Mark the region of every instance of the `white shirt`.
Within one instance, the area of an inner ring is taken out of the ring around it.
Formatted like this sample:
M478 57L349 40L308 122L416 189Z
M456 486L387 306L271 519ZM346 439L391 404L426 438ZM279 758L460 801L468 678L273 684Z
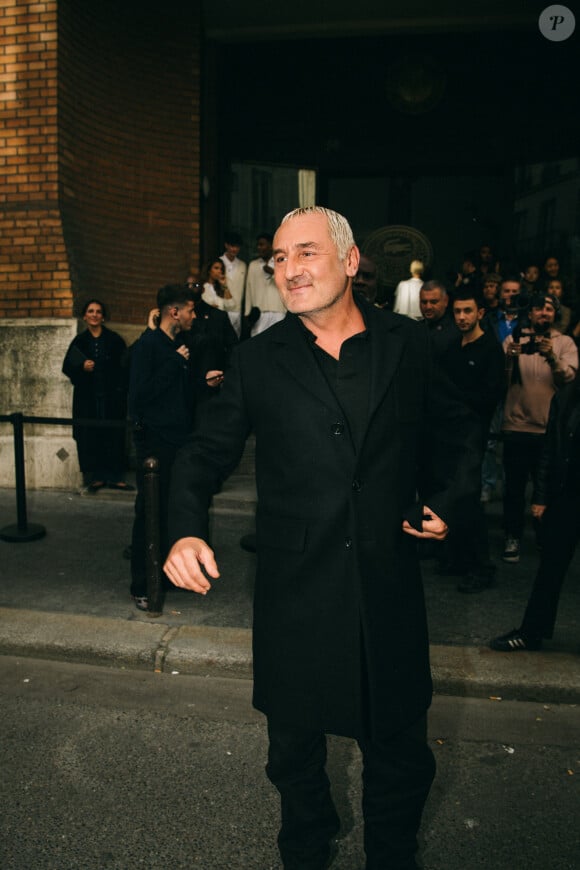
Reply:
M205 283L202 295L202 299L208 304L221 310L232 310L235 304L235 299L225 299L217 294L212 283Z
M237 257L232 261L225 254L220 257L225 266L228 287L232 296L233 304L230 310L235 311L241 311L247 271L246 263Z
M423 280L414 277L408 280L400 282L397 287L395 293L394 312L401 314L416 320L422 320L422 315L419 301L420 295L420 290L423 285Z
M248 315L254 306L259 308L261 312L273 312L286 314L286 310L280 298L273 276L264 271L264 265L273 266L273 259L267 264L261 257L250 262L247 275L246 288L245 315Z

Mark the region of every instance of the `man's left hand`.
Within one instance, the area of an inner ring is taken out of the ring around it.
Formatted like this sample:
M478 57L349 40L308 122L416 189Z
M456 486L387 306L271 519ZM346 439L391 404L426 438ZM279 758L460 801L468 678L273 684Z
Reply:
M224 379L224 375L223 371L219 370L211 370L206 373L205 379L208 386L212 387L216 387L220 385Z
M418 538L423 539L444 540L448 532L448 525L439 517L426 505L423 508L422 532L415 528L406 520L402 523L402 528L404 532Z

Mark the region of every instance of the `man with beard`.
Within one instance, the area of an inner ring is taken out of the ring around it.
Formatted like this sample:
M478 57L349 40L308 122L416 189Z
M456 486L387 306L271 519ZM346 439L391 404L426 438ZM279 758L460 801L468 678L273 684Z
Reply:
M504 354L501 347L492 335L483 331L480 324L485 312L483 299L474 294L472 290L466 289L456 294L453 301L453 314L459 334L441 359L441 365L458 390L462 400L476 413L479 422L481 454L482 461L491 419L495 409L504 392ZM463 575L458 585L458 590L465 593L479 592L493 584L495 569L490 560L486 519L480 501L478 493L463 518L464 522L453 530L446 543L447 564L441 569L445 573Z
M503 456L505 480L504 501L504 520L505 542L502 558L507 563L518 563L520 556L520 541L524 525L525 491L530 475L534 481L543 445L551 399L558 388L574 379L578 368L578 352L573 340L554 329L554 322L559 303L556 297L550 294L536 294L531 300L528 318L530 326L519 326L512 334L507 336L503 344L507 362L508 388L504 409L503 432Z
M212 549L206 544L210 498L238 463L250 430L256 437L257 555L253 634L254 706L266 714L270 739L267 773L281 795L282 821L278 842L285 870L321 870L327 868L339 822L326 775L326 732L356 738L363 753L363 802L367 870L411 870L415 867L416 836L435 767L425 737L426 712L431 696L424 600L414 538L444 539L449 522L479 485L470 412L434 384L426 330L411 320L376 308L351 289L360 260L347 219L326 208L299 208L285 216L273 240L276 284L288 313L284 320L237 347L222 391L179 456L173 477L171 530L174 544L164 568L175 585L206 595L219 572ZM421 489L422 472L444 449L454 453L453 472L439 491Z

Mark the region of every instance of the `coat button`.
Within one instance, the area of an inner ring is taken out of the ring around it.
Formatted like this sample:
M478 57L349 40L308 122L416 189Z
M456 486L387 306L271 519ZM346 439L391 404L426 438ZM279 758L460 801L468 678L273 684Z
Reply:
M357 479L355 479L352 483L352 489L356 492L360 492L360 491L362 487L361 481Z
M353 543L351 538L347 538L346 540L345 538L345 548L347 549L351 549Z
M331 431L332 435L340 435L344 434L344 423L340 422L336 422L331 425Z

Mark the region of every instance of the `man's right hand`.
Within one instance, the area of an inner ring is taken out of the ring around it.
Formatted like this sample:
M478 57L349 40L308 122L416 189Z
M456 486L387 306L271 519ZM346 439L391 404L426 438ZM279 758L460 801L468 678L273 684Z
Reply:
M197 592L204 595L210 590L211 584L201 569L202 565L210 577L217 579L220 575L213 551L206 542L199 538L193 537L187 537L178 540L173 546L164 565L164 571L174 585Z

